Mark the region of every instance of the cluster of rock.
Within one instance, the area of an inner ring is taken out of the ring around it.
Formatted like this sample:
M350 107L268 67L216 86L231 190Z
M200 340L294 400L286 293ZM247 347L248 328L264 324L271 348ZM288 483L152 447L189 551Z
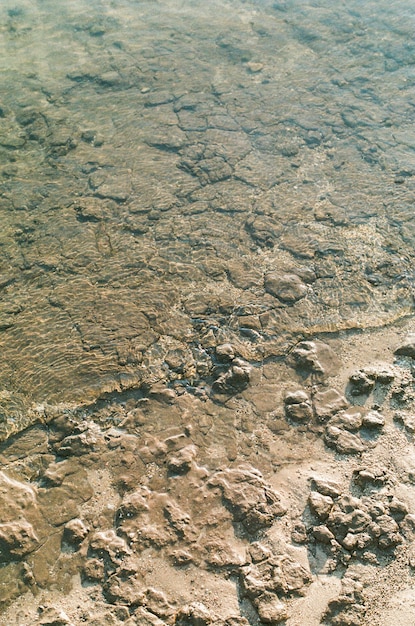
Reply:
M406 504L394 496L387 486L378 490L388 479L388 473L380 468L369 472L368 469L355 470L354 481L361 488L369 487L370 493L359 498L341 491L340 486L331 481L314 478L313 489L309 496L308 503L311 516L308 528L308 540L324 548L335 566L348 564L352 560L358 560L377 565L382 558L393 555L396 547L403 543L407 532L411 532L413 524L413 516L409 515Z
M310 390L300 389L286 393L284 399L284 410L286 418L291 424L319 432L323 432L325 444L341 454L360 454L374 445L385 425L385 418L381 411L381 406L387 397L395 397L403 385L392 386L396 376L392 368L383 364L359 369L350 376L344 396L335 388L328 388L323 385L327 376L326 368L320 362L315 342L301 342L290 355L291 363L299 370L308 375L320 376ZM363 406L372 394L374 400L371 409Z

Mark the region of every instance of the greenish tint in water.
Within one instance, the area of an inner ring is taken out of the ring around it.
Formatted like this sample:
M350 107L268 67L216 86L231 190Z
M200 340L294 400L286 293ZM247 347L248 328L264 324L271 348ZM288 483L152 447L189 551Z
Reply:
M413 313L415 135L413 129L414 16L410 2L177 2L47 2L2 3L0 11L0 65L2 85L0 107L0 295L1 397L20 408L3 411L4 437L35 419L27 412L33 403L90 402L108 392L135 388L145 391L157 384L204 389L212 380L212 346L230 340L251 363L285 354L295 340L323 332L380 326Z

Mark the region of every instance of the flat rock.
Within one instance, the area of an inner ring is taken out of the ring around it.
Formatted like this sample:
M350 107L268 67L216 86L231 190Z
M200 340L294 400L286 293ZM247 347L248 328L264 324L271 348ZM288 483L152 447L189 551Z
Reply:
M329 420L334 415L340 411L346 409L348 406L347 400L335 388L330 388L330 389L316 393L313 398L314 409L319 421L323 422Z
M266 275L264 280L265 290L269 293L277 298L282 302L287 303L293 303L305 297L307 293L308 289L307 287L297 274L281 274L274 272Z

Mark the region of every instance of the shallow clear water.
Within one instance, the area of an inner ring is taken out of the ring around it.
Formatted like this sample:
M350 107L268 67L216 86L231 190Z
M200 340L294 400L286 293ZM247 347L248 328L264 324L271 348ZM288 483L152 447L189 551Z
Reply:
M415 56L413 3L406 0L384 1L130 0L2 1L0 9L0 346L0 438L5 439L34 423L88 415L106 427L120 424L138 400L159 398L168 405L148 409L149 432L174 433L178 423L185 424L194 407L188 397L207 402L194 417L200 430L198 443L207 462L225 458L236 460L240 443L246 459L251 455L247 433L274 409L274 387L283 377L277 366L303 338L345 338L349 332L386 327L413 314L415 239L414 202L415 187L414 76ZM235 383L223 378L224 361L215 348L228 344L256 374L264 364L270 369L248 399L223 406L214 394L245 389L244 371ZM50 447L44 450L45 459L21 470L29 481L47 467ZM7 569L5 587L16 578L14 564ZM135 416L130 432L141 433L141 424Z
M2 3L0 50L2 84L0 130L1 195L1 389L24 403L86 401L108 391L155 381L191 380L203 385L203 354L209 347L208 334L244 343L251 360L285 352L293 336L358 327L380 326L412 310L414 154L413 110L414 18L410 2L116 2L40 2ZM271 271L295 276L301 290L278 297L264 289L264 279ZM184 365L178 374L163 359L168 351L179 352Z

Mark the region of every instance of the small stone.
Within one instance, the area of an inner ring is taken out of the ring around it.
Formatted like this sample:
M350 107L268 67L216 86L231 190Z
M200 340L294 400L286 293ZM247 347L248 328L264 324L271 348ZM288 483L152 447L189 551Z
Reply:
M341 542L341 545L347 550L351 552L355 550L357 546L358 540L357 536L356 535L352 533L348 533Z
M286 405L294 404L298 404L309 401L309 399L307 393L302 390L297 390L299 391L292 392L288 392L285 397L285 401L284 399Z
M227 343L216 346L215 350L217 359L222 362L227 362L232 361L235 357L235 352L234 348L231 344Z
M252 369L248 363L236 357L232 362L231 367L224 373L219 376L214 382L212 386L213 390L220 393L232 394L245 390L249 383Z
M87 560L84 565L83 570L83 574L86 579L92 581L103 581L105 574L105 570L104 565L102 561L96 558L92 558Z
M319 341L302 341L293 349L288 360L290 365L304 373L312 373L322 377L333 376L338 372L340 365L339 359L332 348L326 343Z
M175 626L208 626L213 623L213 618L207 608L201 602L192 602L194 603L181 608L176 614L174 622Z
M294 527L291 533L291 539L294 543L303 544L307 543L308 538L307 534L307 530L305 524L301 522L297 522Z
M189 445L182 449L174 456L168 459L167 466L168 470L170 474L179 475L185 474L190 471L193 460L195 458L197 451L195 445Z
M281 274L274 272L266 275L264 281L266 291L283 302L289 303L293 303L305 297L307 293L308 289L301 279L295 274Z
M2 561L7 561L16 557L21 557L33 551L38 545L38 539L32 526L26 519L10 522L0 524L0 557Z
M38 610L39 615L40 615L39 619L38 624L42 626L70 626L71 622L66 614L63 610L52 607L48 607L40 606Z
M395 354L401 356L407 356L415 359L415 335L411 333L395 351Z
M341 454L360 454L365 450L365 446L361 438L357 435L334 426L329 425L326 429L325 436L325 440L327 445L336 449Z
M314 477L313 476L312 481L316 490L320 493L326 496L330 496L332 498L338 498L341 494L341 489L339 484L332 480L324 478Z
M401 521L408 513L408 508L406 504L398 499L394 497L389 504L389 509L391 514L396 520Z
M253 542L249 547L249 554L251 558L254 563L260 562L268 559L272 556L272 552L268 547L263 544L259 542Z
M330 424L345 429L349 431L356 431L362 426L363 420L361 412L359 410L352 408L347 411L343 411L337 414L330 420Z
M335 538L334 534L330 531L328 527L324 525L314 527L312 532L315 539L320 543L327 544L329 545Z
M359 370L350 376L349 380L350 386L350 391L351 395L355 396L362 395L369 395L373 389L375 384L375 380L367 375L367 373L363 370Z
M258 73L262 71L264 67L264 63L249 61L251 62L246 63L246 66L247 68L250 73Z
M274 625L284 622L288 619L288 614L286 606L278 597L273 594L263 594L255 603L261 623Z
M80 544L84 540L88 533L88 529L82 521L81 519L75 518L67 523L64 528L64 538L69 544L76 545Z
M307 395L304 391L300 390L288 393L285 398L285 413L288 418L295 421L304 422L309 421L312 417L312 407Z
M362 422L364 427L372 429L378 429L382 428L385 424L385 418L377 411L370 411L369 413L363 416Z
M324 520L329 516L331 509L334 503L332 498L329 496L325 496L320 493L312 491L310 494L308 501L311 509L317 516L320 519Z

